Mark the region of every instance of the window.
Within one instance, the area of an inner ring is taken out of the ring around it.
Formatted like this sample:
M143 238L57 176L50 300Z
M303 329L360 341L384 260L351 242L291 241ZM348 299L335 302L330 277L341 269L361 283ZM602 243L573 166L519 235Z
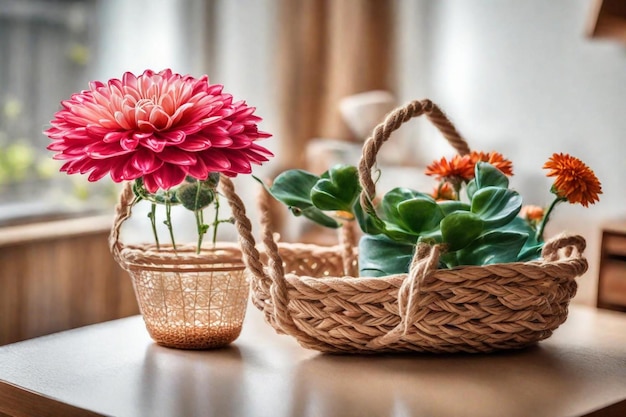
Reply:
M78 200L85 198L85 189L80 184L58 174L60 163L51 159L50 152L46 150L47 142L42 133L61 99L68 97L73 92L86 86L93 53L96 25L94 21L96 2L92 0L0 0L0 98L0 203L3 207L0 225L35 216L59 216L68 204L58 197L60 189L66 190Z
M88 88L88 81L120 77L125 70L139 73L148 67L157 70L170 67L179 72L193 72L191 65L204 54L197 46L203 42L198 30L204 18L203 0L0 0L0 225L21 223L37 219L59 218L96 210L110 210L117 197L117 187L108 178L89 184L85 176L58 173L63 162L52 160L52 153L46 149L49 141L42 132L47 128L61 100L69 98L72 93ZM137 24L138 15L143 23L150 22L149 28Z

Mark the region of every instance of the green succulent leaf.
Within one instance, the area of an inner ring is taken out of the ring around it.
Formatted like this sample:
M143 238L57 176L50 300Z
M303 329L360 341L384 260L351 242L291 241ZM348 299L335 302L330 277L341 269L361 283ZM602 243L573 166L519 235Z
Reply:
M359 260L360 276L375 277L404 273L408 272L408 269L411 262L415 246L412 244L397 242L383 235L365 235L360 239L359 246Z
M381 205L382 206L382 210L387 219L398 219L397 206L401 203L408 200L415 198L419 196L426 196L426 194L407 188L401 187L396 187L386 193L383 197Z
M543 245L542 243L529 244L528 240L522 249L521 249L517 259L518 262L526 262L539 259L541 256Z
M313 205L310 198L310 192L313 187L318 181L320 177L303 170L296 169L286 171L277 176L273 183L269 188L263 181L256 177L254 177L257 181L261 183L270 194L279 201L288 206L290 211L296 216L303 216L320 225L331 228L337 228L341 226L339 222L327 215L321 210Z
M475 178L474 178L467 183L466 187L466 191L467 195L470 200L472 199L474 194L478 189Z
M356 167L348 165L336 165L321 177L312 188L310 194L311 203L321 210L339 210L353 213L353 205L360 192L360 188L358 180L358 173Z
M440 225L443 242L448 244L449 250L453 251L461 249L467 246L479 236L483 233L484 227L484 222L479 216L473 213L465 211L456 211L443 218Z
M385 226L382 233L390 238L395 241L412 244L419 238L419 234L412 232L408 231L404 228L392 222L384 221Z
M505 232L514 232L526 234L528 235L528 237L519 253L517 261L524 262L539 259L544 244L536 239L535 232L525 220L519 217L515 217L511 222L497 229L497 230Z
M338 228L342 225L338 221L331 217L327 215L319 209L313 206L311 206L300 210L299 214L320 225L331 228Z
M491 186L497 187L508 188L509 184L507 176L494 166L485 162L478 162L475 166L475 184L477 189L480 189Z
M455 211L470 211L471 207L470 205L464 202L459 201L455 200L445 200L437 203L439 206L444 216L449 214Z
M456 255L457 259L459 265L483 265L514 262L518 261L518 256L528 237L525 233L497 231L490 231L476 239L468 246L458 251Z
M408 230L419 235L439 227L439 223L443 219L444 214L439 205L429 196L418 196L412 199L403 202L397 205L397 213L402 225Z
M487 228L494 228L502 226L514 219L520 211L522 204L522 197L515 191L504 188L492 186L479 189L473 196L471 204L471 212L479 216L485 223Z
M277 176L271 186L266 188L274 198L288 206L303 209L313 206L310 195L312 189L318 181L320 177L304 170L295 169L286 171Z
M428 198L433 202L435 201L431 197L417 191L402 187L398 187L391 190L384 195L381 204L384 219L399 226L399 227L408 229L404 223L403 219L398 210L399 205L404 202L420 197Z
M365 233L373 235L380 234L384 232L385 228L385 224L378 216L372 215L366 212L361 205L359 200L357 199L353 207L353 213L361 230Z
M354 214L359 226L363 232L372 235L384 234L393 240L400 242L412 244L416 241L416 236L410 233L393 223L383 220L375 214L366 213L358 201L354 204Z
M430 244L439 244L443 242L443 240L442 233L440 228L438 228L431 231L424 233L420 236L419 240L428 242Z
M381 204L381 210L383 214L384 227L382 228L382 232L392 239L397 241L414 243L420 234L435 227L427 224L430 218L430 212L437 212L439 217L436 222L443 216L436 204L434 199L426 194L422 193L406 188L399 187L391 190L383 197ZM404 208L400 209L404 203L409 203Z
M457 251L453 251L451 252L447 252L441 253L440 258L439 257L440 264L444 265L447 268L453 268L459 266L459 262L457 258Z

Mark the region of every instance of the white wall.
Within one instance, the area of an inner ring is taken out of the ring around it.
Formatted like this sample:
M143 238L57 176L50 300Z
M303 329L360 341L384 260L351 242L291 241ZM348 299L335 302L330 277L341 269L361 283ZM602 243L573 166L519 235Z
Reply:
M585 32L591 13L591 0L498 0L422 0L412 4L415 24L421 28L424 38L415 42L414 50L404 48L404 53L417 53L420 67L402 71L401 83L409 88L404 91L419 91L440 105L453 120L474 150L498 150L513 160L516 174L513 183L529 203L542 205L550 202L549 188L552 182L544 177L543 163L555 152L569 153L582 159L595 171L602 183L604 192L599 203L587 209L577 206L563 205L557 209L549 233L563 230L584 235L588 241L587 253L591 269L580 282L581 288L577 301L594 303L599 251L600 222L616 217L626 217L626 146L626 45L586 38ZM430 130L420 141L426 143L432 159L447 151L441 140Z
M235 100L245 100L248 104L257 108L256 114L264 119L261 125L262 129L275 134L278 127L277 102L275 93L277 80L275 68L276 62L275 37L277 0L222 0L215 3L214 19L217 23L213 29L214 37L214 58L208 57L207 64L212 82L223 84L226 92L233 94ZM273 150L277 148L274 143L279 139L275 137L264 142L263 146Z
M201 26L188 19L199 14L202 18L202 4L197 0L107 0L98 2L98 20L99 30L98 47L94 79L105 81L111 78L119 78L126 70L138 74L147 69L158 71L169 68L178 73L193 73L196 69L194 57L188 47L191 42L201 36L200 32L193 37L188 34L190 27L200 30Z

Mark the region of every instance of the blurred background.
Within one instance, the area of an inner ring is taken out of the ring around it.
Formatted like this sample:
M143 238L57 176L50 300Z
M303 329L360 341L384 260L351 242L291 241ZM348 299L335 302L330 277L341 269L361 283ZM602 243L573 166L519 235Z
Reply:
M211 82L224 84L226 91L258 108L256 113L264 119L260 127L275 136L264 143L277 157L254 173L268 179L287 168L299 167L322 173L332 162L357 163L362 141L389 110L412 99L430 98L447 113L474 150L499 151L514 162L513 185L529 204L544 205L550 202L549 181L540 167L555 152L569 153L586 161L604 185L600 203L589 208L561 205L554 216L548 234L566 231L587 237L590 270L581 282L577 303L596 304L602 231L606 224L626 218L626 146L626 12L623 0L499 0L298 0L0 0L0 228L80 215L111 212L118 190L109 180L89 185L84 178L56 173L61 165L53 162L43 133L62 99L88 87L88 81L118 78L126 71L172 68L175 72L197 76L208 74ZM378 165L382 168L381 189L395 184L430 190L434 183L423 175L424 167L434 159L453 152L434 128L418 119L396 133L383 151ZM275 220L285 239L327 241L330 237L277 211ZM0 287L9 285L8 249L16 247L0 230L0 250L5 252L0 270ZM255 182L239 179L236 185L249 204L253 221ZM56 329L33 317L29 335ZM17 284L13 294L41 307L42 303ZM93 320L128 314L136 307L93 315ZM72 310L56 323L81 324ZM25 309L14 304L5 307L5 317ZM29 261L18 268L11 253L12 270L23 275ZM626 269L619 269L623 280L616 284L626 293ZM25 337L26 330L6 336L6 341Z

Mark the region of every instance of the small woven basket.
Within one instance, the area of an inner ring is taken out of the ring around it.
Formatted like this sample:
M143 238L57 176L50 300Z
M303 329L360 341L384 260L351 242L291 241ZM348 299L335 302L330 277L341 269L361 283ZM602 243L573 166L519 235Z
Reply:
M544 244L542 259L538 261L438 269L439 246L418 245L408 273L376 278L356 277L356 250L354 246L354 231L345 226L340 244L332 248L306 244L276 244L269 226L266 197L261 205L261 221L265 250L262 257L251 245L251 241L244 236L243 247L244 259L252 273L252 301L278 333L290 334L304 347L325 352L353 353L400 352L488 352L496 350L524 348L548 337L567 317L569 303L578 288L574 278L587 271L587 263L582 254L585 247L584 238L577 236L561 236ZM361 199L365 205L375 199L375 187L371 177L371 169L381 146L400 125L414 117L425 115L461 155L469 152L468 146L438 107L428 100L412 102L391 112L364 144L363 155L359 164L359 178L362 189Z
M204 248L197 255L195 246L178 245L175 252L171 246L163 245L158 251L155 245L125 245L120 240L120 230L123 222L130 217L133 197L132 184L126 183L116 207L116 214L110 237L110 248L115 259L130 275L139 307L149 334L158 344L169 347L185 349L208 349L224 346L234 341L240 334L249 296L249 286L239 245L222 241L213 248ZM237 198L239 208L243 207L228 178L221 178L220 183L225 183L231 198ZM238 218L248 221L240 208Z

